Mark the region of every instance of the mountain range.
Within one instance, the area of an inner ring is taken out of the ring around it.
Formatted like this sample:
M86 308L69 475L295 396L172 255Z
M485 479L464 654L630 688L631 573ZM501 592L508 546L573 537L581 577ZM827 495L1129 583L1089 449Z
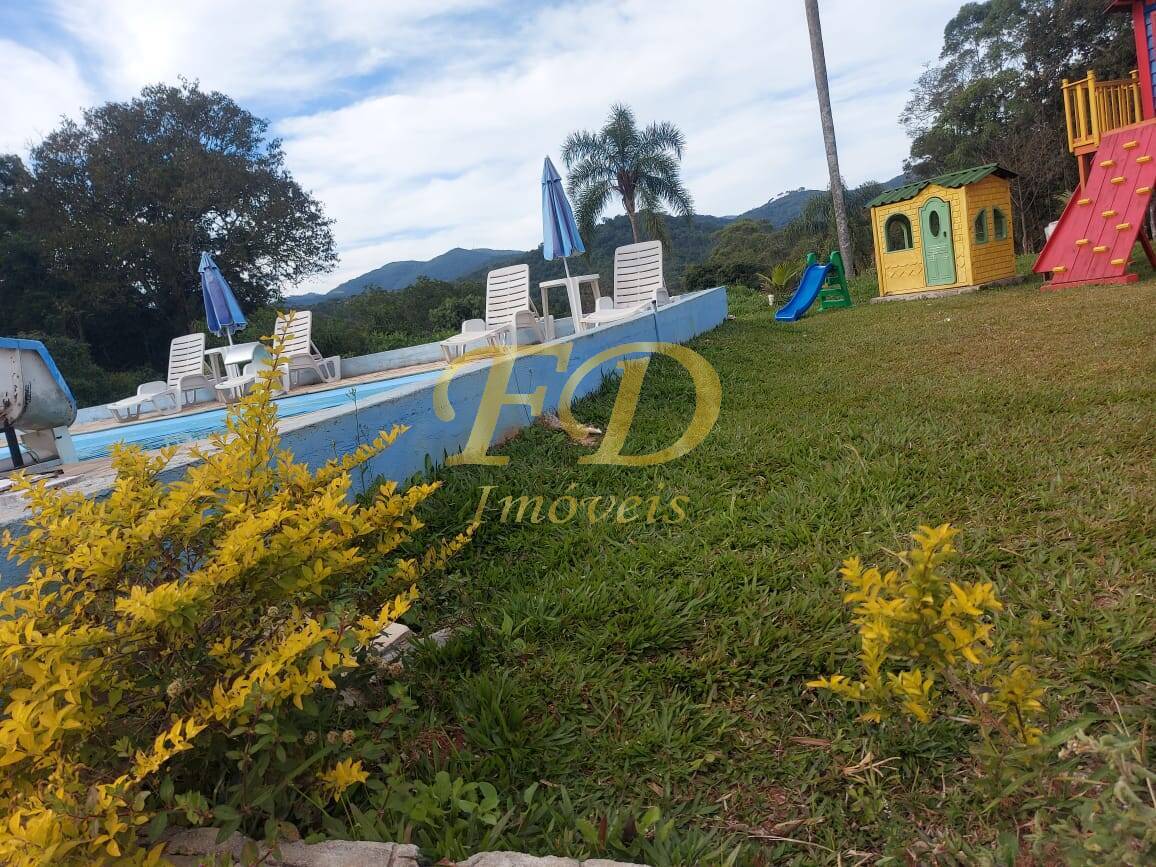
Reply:
M824 194L822 190L800 188L778 194L762 205L751 209L731 219L752 219L769 221L774 227L782 227L800 216L810 200Z
M309 293L286 297L285 302L295 307L306 307L324 302L344 299L361 293L372 287L394 292L411 286L420 276L451 282L472 276L481 276L494 265L534 260L533 251L501 250L485 248L466 249L455 248L429 260L424 261L408 260L391 262L342 283L326 293ZM777 228L784 226L800 216L810 200L825 194L826 190L799 188L778 194L763 204L735 216L719 217L697 214L693 221L697 234L709 234L735 220L742 219L764 220ZM884 189L898 186L911 180L907 174L901 174L883 183ZM682 250L687 254L699 254L698 250ZM629 238L614 239L621 243L629 243Z
M287 297L286 301L296 307L310 306L321 302L338 300L360 294L372 286L388 291L395 291L409 287L421 276L451 282L483 268L496 261L518 255L522 251L481 248L473 249L454 248L427 261L407 260L391 262L342 283L326 293L309 293Z
M778 194L762 205L740 214L736 219L753 219L769 221L775 228L780 228L801 216L809 201L814 198L826 194L825 190L799 188ZM913 175L902 173L880 184L885 190L901 186L915 179Z

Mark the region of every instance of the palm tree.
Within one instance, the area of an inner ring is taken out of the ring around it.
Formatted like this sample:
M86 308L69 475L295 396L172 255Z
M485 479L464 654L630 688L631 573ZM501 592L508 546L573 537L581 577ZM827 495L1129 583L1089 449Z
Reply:
M843 186L839 167L823 40L817 0L805 0L805 5L819 108L829 172L831 193L840 250L844 260L847 276L854 276L850 232L847 220Z
M568 191L576 206L576 216L580 232L589 238L598 219L608 206L614 193L619 196L631 226L634 242L640 242L639 213L640 207L646 229L653 237L666 241L668 237L663 219L665 205L677 215L689 218L693 213L693 202L680 177L680 163L685 143L683 133L670 122L653 123L639 131L632 109L622 104L615 104L604 127L596 132L581 131L570 134L563 144L562 157L569 176Z

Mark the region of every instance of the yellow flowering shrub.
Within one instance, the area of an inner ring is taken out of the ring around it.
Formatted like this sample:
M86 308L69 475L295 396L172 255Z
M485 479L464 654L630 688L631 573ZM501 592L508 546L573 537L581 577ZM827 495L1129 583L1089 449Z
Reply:
M392 444L405 430L399 426L313 472L280 447L271 368L229 413L226 433L216 436L179 481L161 480L174 449L148 454L123 446L112 453L117 478L110 494L101 499L20 479L31 513L24 536L2 538L10 557L30 566L28 581L0 594L0 864L159 863L162 846L142 844L146 825L173 799L171 771L188 788L174 799L196 821L233 816L234 807L212 810L215 791L197 791L197 770L214 762L230 763L240 779L258 778L262 735L281 718L315 705L315 694L333 690L361 661L367 644L412 605L419 575L440 565L467 541L468 533L407 558L399 555L423 526L414 511L438 486L418 483L400 493L391 482L360 503L351 500L351 471ZM320 782L335 794L366 777L359 764L347 762L320 774ZM369 573L390 576L367 591ZM291 740L288 736L274 745L281 760ZM229 747L245 737L245 749ZM171 769L184 760L182 775Z
M970 704L980 724L1023 743L1035 743L1042 731L1030 722L1042 711L1043 688L1039 687L1032 669L1023 660L1002 660L992 654L993 615L1004 608L992 582L953 581L945 575L944 564L957 553L952 541L959 531L946 524L933 528L922 525L913 536L915 547L900 556L902 568L883 572L876 567L865 568L857 556L844 561L840 573L850 588L843 601L851 606L860 641L859 660L862 672L858 679L837 674L810 681L806 686L831 692L841 698L864 706L863 721L880 722L898 712L929 723L942 694L937 685L942 682L958 697Z

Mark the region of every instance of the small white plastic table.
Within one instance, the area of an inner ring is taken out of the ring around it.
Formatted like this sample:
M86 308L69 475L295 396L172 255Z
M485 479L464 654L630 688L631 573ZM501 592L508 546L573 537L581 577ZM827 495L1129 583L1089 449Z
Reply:
M587 274L545 281L539 284L542 302L542 315L545 322L546 337L549 341L555 338L553 318L549 316L548 301L548 290L555 287L565 286L574 326L576 333L583 330L580 288L581 284L591 284L596 298L601 296L598 274Z
M243 366L268 355L268 350L262 343L254 341L206 349L204 354L216 380L240 377Z

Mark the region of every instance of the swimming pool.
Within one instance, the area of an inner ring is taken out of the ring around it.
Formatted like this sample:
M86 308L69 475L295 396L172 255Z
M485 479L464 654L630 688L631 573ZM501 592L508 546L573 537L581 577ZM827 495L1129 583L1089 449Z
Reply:
M107 457L113 444L120 442L137 445L146 450L203 439L212 433L225 429L226 409L219 406L201 412L174 417L159 416L110 428L72 435L79 461ZM322 391L287 396L277 399L279 417L286 418L326 409L344 406L411 385L435 379L442 372L434 370L374 382L350 384Z

